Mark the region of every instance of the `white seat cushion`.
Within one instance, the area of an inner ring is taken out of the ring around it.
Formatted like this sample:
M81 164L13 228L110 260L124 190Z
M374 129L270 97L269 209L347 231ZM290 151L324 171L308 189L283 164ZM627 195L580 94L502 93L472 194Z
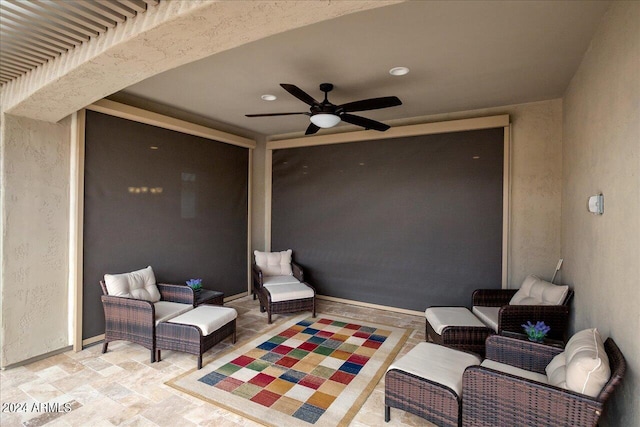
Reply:
M263 277L263 285L279 285L284 284L301 283L293 276L286 275L282 276L269 276Z
M441 335L445 327L450 326L471 326L484 327L485 325L465 307L430 307L425 310L425 317L431 326L438 335Z
M157 287L155 277L151 265L146 268L129 273L115 274L105 274L104 279L108 294L114 296L124 297L149 301L154 303L160 300L161 296Z
M314 297L315 293L310 287L303 283L297 282L299 283L293 283L273 285L265 285L264 288L268 291L271 296L271 301L276 302L287 301L306 298L310 298Z
M286 250L288 251L274 252L266 252L254 251L254 253L256 264L261 270L264 276L279 276L292 275L291 260L292 250Z
M568 292L568 286L559 285L555 285L549 282L543 280L533 275L529 275L524 280L520 288L512 298L509 303L511 305L559 305L563 303Z
M207 336L219 329L226 324L237 318L237 313L235 309L229 307L225 307L209 305L203 305L195 308L168 321L168 323L177 323L191 325L198 327L202 332L202 336Z
M190 304L186 304L174 302L166 301L159 301L154 304L155 310L155 321L156 325L161 322L164 322L193 309L193 306Z
M472 310L474 315L484 323L488 327L492 329L496 332L498 332L498 327L499 313L500 307L492 307L478 306L474 306Z
M387 371L394 369L402 371L424 378L442 385L452 390L460 397L462 390L462 377L465 369L469 366L480 364L481 360L478 356L443 346L431 343L420 342L405 355L391 364Z
M526 370L506 364L494 361L489 359L485 359L481 364L481 366L491 369L509 374L520 377L529 379L540 383L547 384L548 380L546 375Z

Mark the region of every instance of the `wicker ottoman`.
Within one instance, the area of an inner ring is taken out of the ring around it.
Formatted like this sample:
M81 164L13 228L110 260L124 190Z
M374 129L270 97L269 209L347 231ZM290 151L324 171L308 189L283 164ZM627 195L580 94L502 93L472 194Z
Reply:
M468 366L481 364L481 359L476 355L431 343L419 343L405 355L391 364L385 375L385 422L390 421L390 407L403 410L421 417L439 426L459 426L461 410L461 403L462 379L464 371Z
M198 355L198 369L202 368L202 355L216 344L232 334L232 342L236 343L236 324L237 312L233 308L208 305L201 305L168 321L159 323L156 327L156 338L157 360L161 361L160 354L160 349L179 351Z
M431 307L426 309L425 313L426 321L426 336L431 338L433 342L458 349L476 353L483 357L485 353L485 341L488 336L495 332L485 325L465 307Z
M273 285L265 285L260 288L257 293L260 303L260 312L267 311L268 324L272 324L272 315L280 313L289 313L301 311L311 311L314 318L316 317L315 292L314 288L306 282L299 282L297 283L289 283Z

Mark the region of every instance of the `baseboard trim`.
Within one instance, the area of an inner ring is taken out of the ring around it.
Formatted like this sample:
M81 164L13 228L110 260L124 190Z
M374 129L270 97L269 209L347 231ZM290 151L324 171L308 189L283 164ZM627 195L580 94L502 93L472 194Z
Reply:
M103 340L104 340L105 336L105 334L101 334L96 336L85 339L82 341L82 345L83 347L91 345Z
M230 296L224 298L224 302L229 302L246 296L249 295L249 292L244 292Z
M6 366L0 367L0 370L5 370L27 365L50 357L63 353L67 352L73 349L74 346L70 345L65 347L40 355L18 362L11 364Z
M424 311L419 311L404 309L396 307L363 302L354 300L340 298L322 295L316 295L317 298L323 300L348 304L364 307L377 309L389 311L399 313L418 316L424 316Z

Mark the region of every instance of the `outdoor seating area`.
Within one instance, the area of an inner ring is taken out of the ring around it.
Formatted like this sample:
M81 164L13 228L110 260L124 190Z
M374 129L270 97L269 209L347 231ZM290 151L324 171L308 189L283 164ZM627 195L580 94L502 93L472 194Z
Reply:
M485 339L492 334L519 334L523 332L522 325L530 321L543 322L549 329L545 338L565 342L570 312L570 304L574 293L568 286L556 285L529 274L518 289L478 289L472 293L472 312L464 307L430 307L425 310L426 326L426 334L433 342L462 350L474 352L482 356L485 354Z
M197 368L202 369L203 354L224 339L231 336L232 344L236 342L236 321L238 314L233 308L223 307L223 293L217 291L194 289L188 285L156 283L152 266L128 273L106 274L100 283L103 293L101 297L105 315L105 334L102 351L106 353L110 342L118 340L130 341L141 345L149 350L151 363L161 360L161 350L179 351L197 355ZM292 249L281 252L255 252L254 275L254 300L257 293L260 303L260 312L267 312L267 323L272 324L272 315L308 311L316 318L315 289L303 281L303 269L291 261Z
M236 339L236 320L237 314L234 309L211 305L196 305L196 297L192 288L186 285L168 284L156 284L153 268L149 267L134 272L111 275L106 273L104 280L100 282L104 295L101 296L105 315L105 335L102 352L106 353L110 342L120 340L135 342L150 350L150 359L152 363L160 360L162 349L187 352L198 356L198 370L202 367L202 354L227 337L231 336L234 343Z
M640 275L640 200L637 181L640 158L640 1L432 1L0 0L0 398L1 427L140 426L399 427L640 426L640 352L637 279Z
M390 364L384 377L384 421L391 421L391 408L402 410L441 426L551 425L557 426L596 425L607 401L622 380L626 370L626 360L612 338L602 339L597 329L587 329L577 332L565 343L564 339L568 328L569 304L574 293L566 286L556 285L529 274L518 290L478 290L473 293L473 311L463 307L430 307L425 310L426 325L424 339ZM161 350L197 355L197 370L202 369L204 354L230 336L232 346L236 343L239 315L235 308L223 306L222 292L196 290L186 285L157 284L151 266L130 273L106 274L101 282L106 323L102 354L106 353L109 343L118 340L130 341L151 350L150 363L161 362ZM267 313L267 325L272 324L272 315L311 311L311 319L316 318L315 290L304 282L303 267L291 261L293 250L276 252L256 252L253 267L253 301L258 297L259 313ZM516 329L515 322L530 322L532 318L545 326L537 343L522 333L523 323ZM333 334L325 331L294 351L311 350ZM260 348L272 349L283 341L279 340L272 345L267 341L248 353L252 354ZM302 321L302 328L284 332L285 339L311 323ZM322 319L322 325L333 321ZM347 323L333 322L347 327Z

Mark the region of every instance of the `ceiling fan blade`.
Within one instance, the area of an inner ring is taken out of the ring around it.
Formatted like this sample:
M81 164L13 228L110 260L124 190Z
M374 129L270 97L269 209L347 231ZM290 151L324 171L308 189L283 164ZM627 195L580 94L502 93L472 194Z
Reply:
M310 124L308 127L305 132L305 135L309 135L317 133L320 128L316 125L312 123L310 123Z
M311 106L317 105L320 103L312 97L301 89L294 85L290 84L280 84L282 88L283 88L292 95L302 101Z
M352 112L370 110L386 108L395 106L402 105L402 103L400 99L394 96L390 96L388 97L384 97L374 98L358 101L356 101L340 105L338 108L342 108L346 112Z
M343 114L339 116L343 121L369 129L373 129L379 131L385 131L391 127L380 122L359 116L348 114Z
M244 116L249 117L262 117L275 116L296 115L310 115L310 113L306 112L289 112L285 113L275 113L255 114L247 114Z

